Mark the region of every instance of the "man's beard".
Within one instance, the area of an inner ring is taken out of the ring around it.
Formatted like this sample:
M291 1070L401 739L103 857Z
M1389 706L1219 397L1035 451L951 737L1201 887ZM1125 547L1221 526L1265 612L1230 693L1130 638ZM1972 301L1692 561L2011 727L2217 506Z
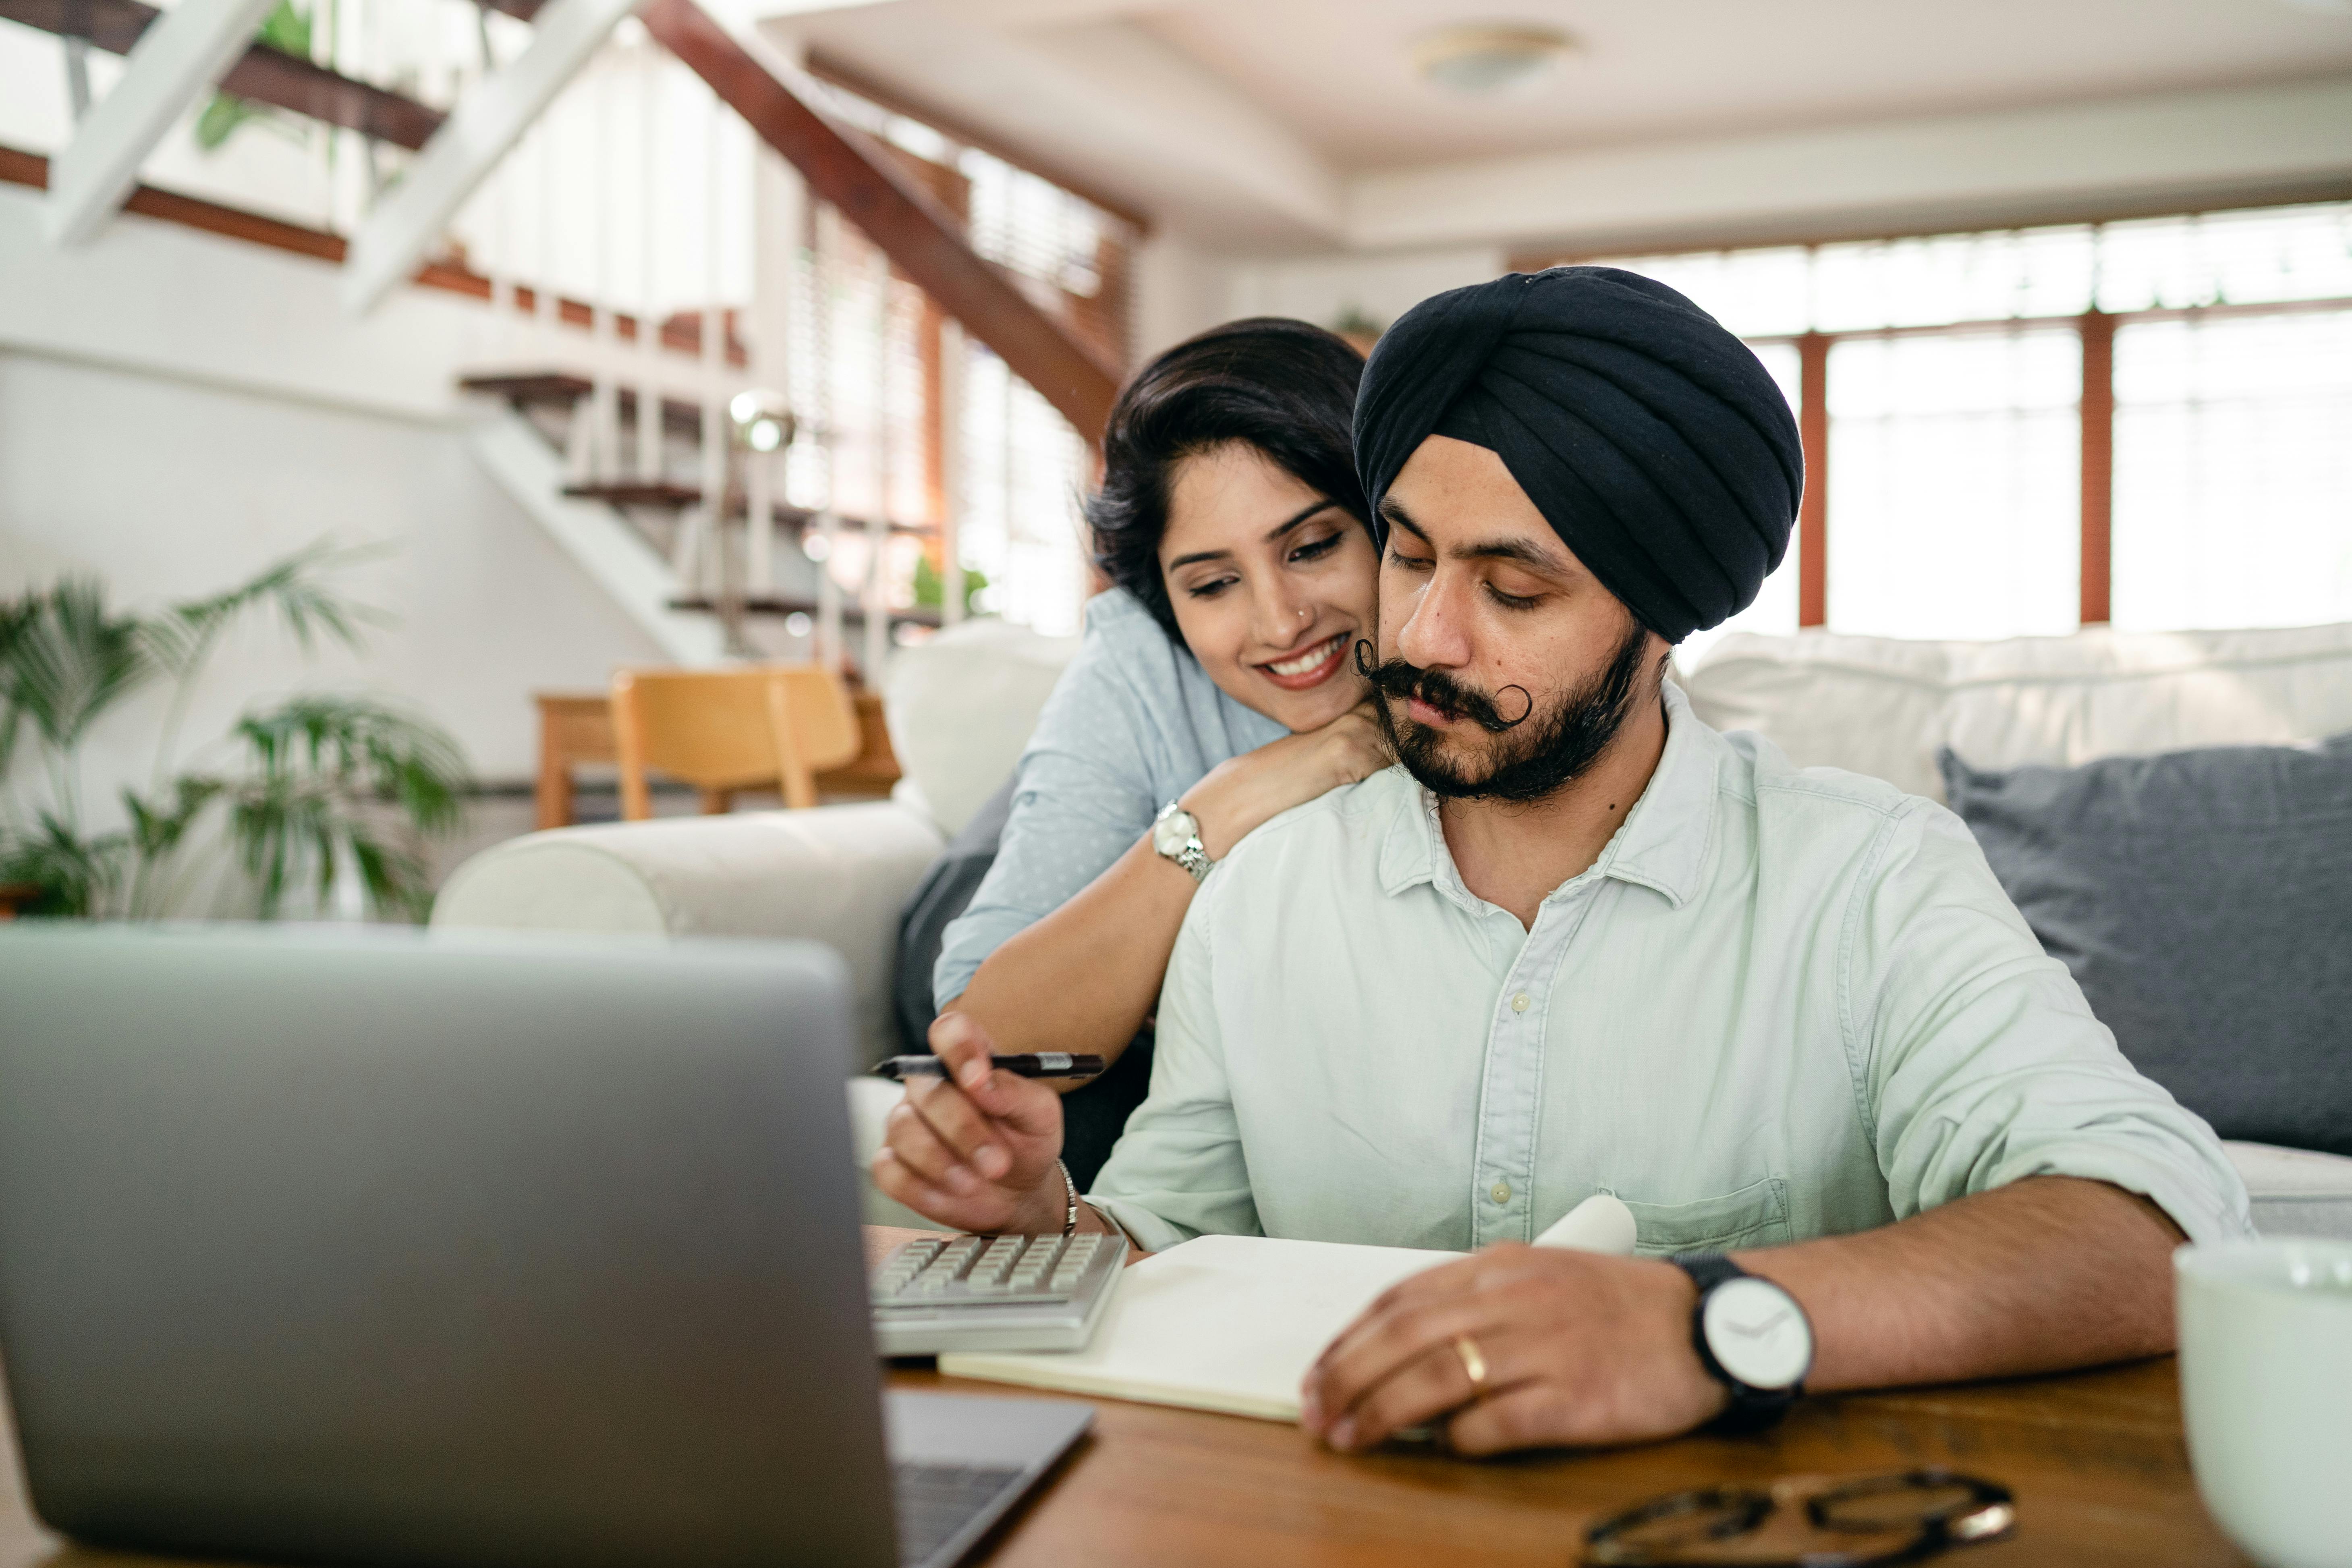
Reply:
M1423 669L1394 658L1364 672L1380 697L1377 714L1393 754L1423 786L1442 798L1475 798L1522 803L1546 798L1590 771L1615 739L1644 693L1646 629L1635 622L1606 668L1588 683L1566 692L1547 714L1536 714L1531 701L1517 720L1505 717L1495 698L1462 686L1442 671ZM1444 755L1448 739L1443 731L1397 714L1392 705L1412 697L1444 711L1469 717L1495 737L1484 757L1465 767Z

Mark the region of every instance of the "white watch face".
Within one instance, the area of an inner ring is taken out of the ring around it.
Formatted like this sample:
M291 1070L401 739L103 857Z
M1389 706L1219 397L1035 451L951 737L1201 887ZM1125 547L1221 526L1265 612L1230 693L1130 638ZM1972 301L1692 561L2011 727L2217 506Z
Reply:
M1799 1383L1810 1367L1813 1347L1809 1322L1794 1299L1778 1286L1759 1278L1737 1278L1721 1284L1708 1296L1702 1322L1708 1348L1724 1370L1742 1384L1761 1390L1783 1390Z
M1171 812L1158 819L1152 826L1152 840L1155 851L1164 857L1173 857L1191 840L1197 837L1198 822L1189 812L1178 810Z

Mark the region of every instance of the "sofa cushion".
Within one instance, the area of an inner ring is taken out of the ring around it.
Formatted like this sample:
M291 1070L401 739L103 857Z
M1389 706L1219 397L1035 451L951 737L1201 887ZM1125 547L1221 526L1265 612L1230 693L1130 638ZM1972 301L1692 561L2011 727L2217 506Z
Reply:
M1077 637L1054 638L990 616L960 624L894 656L885 683L885 715L894 751L913 790L946 837L957 834L1013 772L1047 698L1079 646Z
M1969 826L1995 873L2047 951L2068 964L2093 1008L2133 1063L2227 1137L2352 1154L2352 735L2315 748L2215 748L2103 761L2074 769L2032 766L2003 772L1971 767L1948 750L1941 761L1951 805Z
M550 830L507 841L474 856L454 873L435 901L434 926L637 933L652 936L817 940L836 949L851 971L864 1064L893 1052L897 1037L890 998L890 963L900 905L940 848L940 837L929 823L893 803L872 803L796 810L675 818Z
M2229 1142L2223 1148L2248 1188L2251 1216L2257 1231L2265 1236L2295 1236L2352 1240L2352 1158L2244 1142Z
M2155 633L2089 629L2071 636L1986 642L1932 642L1808 632L1790 637L1728 635L1709 650L1685 683L1696 712L1713 728L1759 731L1801 766L1832 766L1884 778L1907 792L1941 798L1936 754L1948 745L1980 767L2076 766L2104 757L2208 746L2293 744L2352 729L2352 623L2300 628Z

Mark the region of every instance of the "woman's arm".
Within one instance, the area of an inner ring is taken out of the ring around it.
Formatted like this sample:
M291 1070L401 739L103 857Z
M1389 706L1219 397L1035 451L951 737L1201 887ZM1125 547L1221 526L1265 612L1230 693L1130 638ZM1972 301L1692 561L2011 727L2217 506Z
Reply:
M1054 1050L1097 1053L1116 1059L1139 1029L1159 995L1170 953L1197 884L1190 874L1152 850L1147 834L1063 905L998 946L950 1008L976 1018L1003 1052ZM1283 738L1217 766L1180 798L1199 821L1204 847L1213 860L1222 858L1240 838L1276 815L1388 765L1375 723L1360 708L1321 729Z

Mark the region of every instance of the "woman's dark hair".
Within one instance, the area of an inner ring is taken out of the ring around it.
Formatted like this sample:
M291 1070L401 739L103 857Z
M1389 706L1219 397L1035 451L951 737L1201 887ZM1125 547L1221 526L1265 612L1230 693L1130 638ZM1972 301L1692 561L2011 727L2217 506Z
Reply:
M1253 317L1213 328L1168 350L1138 373L1123 388L1110 415L1103 446L1104 479L1085 507L1097 564L1111 582L1136 595L1174 640L1181 643L1159 559L1175 467L1182 459L1230 442L1245 443L1368 526L1369 509L1353 462L1350 427L1364 357L1339 336L1301 321Z

